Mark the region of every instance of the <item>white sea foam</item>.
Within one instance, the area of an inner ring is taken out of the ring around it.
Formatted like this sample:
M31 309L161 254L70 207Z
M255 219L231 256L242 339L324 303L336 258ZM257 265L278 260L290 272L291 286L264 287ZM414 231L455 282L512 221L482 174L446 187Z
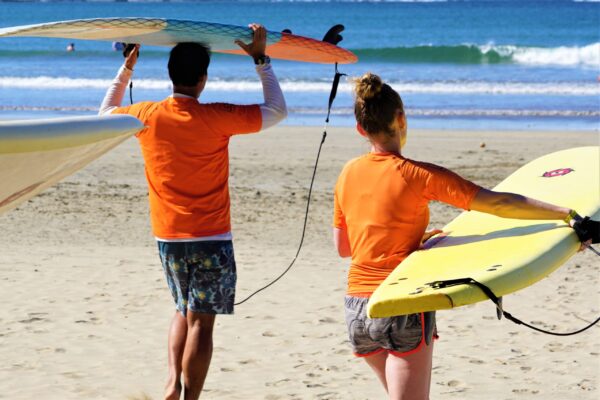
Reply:
M583 83L556 82L554 83L528 83L512 82L508 83L476 82L471 81L465 82L458 81L457 82L409 83L390 83L394 88L401 93L454 94L479 94L512 95L559 95L582 96L591 96L600 95L600 86L597 82Z
M491 118L536 118L540 117L559 118L596 118L600 117L600 110L545 110L533 109L529 110L525 109L439 109L417 108L407 108L406 112L408 116L427 117L472 118L482 117ZM18 105L0 105L0 111L37 112L74 112L78 113L89 112L97 112L99 107L85 106L40 106ZM293 107L288 110L289 114L304 115L314 115L323 116L328 111L324 108L312 107ZM334 107L330 113L334 115L353 117L354 109L346 107Z
M600 86L597 82L579 83L558 82L554 83L521 83L517 82L503 83L463 81L447 82L431 81L413 82L393 82L389 84L400 93L431 94L476 94L517 95L556 95L589 96L600 95ZM331 88L331 82L299 81L282 81L281 85L283 92L329 92ZM254 91L261 90L261 83L255 81L208 81L207 90L233 91ZM348 93L352 91L353 85L348 82L342 82L338 91Z
M551 65L574 66L582 65L587 66L600 67L600 41L583 47L574 46L572 47L564 46L552 48L530 47L525 47L508 45L504 46L500 45L489 45L479 46L479 49L484 53L491 51L496 51L500 56L511 57L513 61L520 64L535 65Z
M407 108L406 113L410 116L433 117L505 117L509 118L518 117L554 117L573 118L578 117L591 118L600 117L600 110L552 110L530 109L441 109L416 108ZM290 114L317 115L321 115L327 112L322 108L315 108L299 107L289 109ZM337 107L332 109L331 113L337 115L353 115L353 108Z
M412 93L417 94L474 94L497 95L558 95L581 96L600 96L600 84L594 81L573 83L569 82L526 83L522 82L505 82L501 83L478 81L437 81L397 82L391 81L390 85L402 94ZM93 89L106 90L111 83L110 79L91 79L41 76L37 77L19 77L5 76L0 78L0 88L9 88L37 90L76 89ZM241 80L232 81L222 80L209 80L205 90L212 91L235 92L248 92L261 91L261 85L259 81ZM280 84L284 92L303 93L329 93L332 83L323 81L288 81L282 80ZM133 86L137 89L170 91L171 83L167 80L143 79L136 79ZM353 85L347 81L340 83L339 91L346 94L351 93Z
M39 76L37 77L0 77L0 87L7 88L38 89L42 90L49 89L107 89L113 80L77 78ZM160 89L158 90L170 89L171 83L165 80L145 80L136 81L136 86L140 88L149 89Z

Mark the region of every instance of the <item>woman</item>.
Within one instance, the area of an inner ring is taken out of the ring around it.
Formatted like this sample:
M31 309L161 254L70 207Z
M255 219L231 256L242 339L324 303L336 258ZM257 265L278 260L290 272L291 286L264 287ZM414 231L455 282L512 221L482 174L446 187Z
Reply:
M339 176L334 193L334 242L341 257L352 257L348 278L348 289L345 301L346 317L350 340L355 355L363 358L374 371L391 399L428 399L429 395L432 360L433 340L428 346L424 337L435 335L435 323L425 325L423 314L374 319L366 318L366 305L371 294L395 267L427 239L440 231L425 232L429 219L428 201L438 200L463 209L489 213L502 217L526 219L563 220L571 225L584 223L587 228L577 231L582 241L589 241L593 231L597 241L598 222L586 218L585 222L572 210L511 193L500 193L485 189L440 166L406 159L400 153L407 140L407 122L400 96L376 75L369 73L356 80L355 115L359 132L370 140L371 146L369 153L348 162ZM424 325L430 326L430 332L424 332Z

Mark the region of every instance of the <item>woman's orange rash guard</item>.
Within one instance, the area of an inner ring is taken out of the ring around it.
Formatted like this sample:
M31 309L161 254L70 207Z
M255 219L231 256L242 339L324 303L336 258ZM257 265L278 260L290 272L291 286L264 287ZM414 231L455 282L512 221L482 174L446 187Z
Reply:
M334 227L347 230L351 251L351 264L348 277L348 295L369 296L386 277L411 253L419 248L421 240L429 222L428 201L437 200L464 209L469 209L472 200L479 190L479 186L442 167L427 163L413 161L391 153L370 153L347 162L338 179L334 193L334 212L333 223Z

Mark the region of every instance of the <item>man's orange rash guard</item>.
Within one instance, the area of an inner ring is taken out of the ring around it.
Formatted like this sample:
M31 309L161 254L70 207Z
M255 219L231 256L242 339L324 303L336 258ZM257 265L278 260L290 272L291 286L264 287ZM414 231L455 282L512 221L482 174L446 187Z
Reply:
M333 223L334 227L347 230L351 251L351 264L348 277L348 295L369 296L400 262L418 248L429 222L428 201L438 200L463 209L469 209L472 200L481 187L444 168L431 164L413 161L391 153L369 153L348 162L343 169L336 184L334 195L334 212Z
M144 102L115 109L113 113L130 114L141 120L148 127L137 134L145 162L145 170L148 183L152 226L155 237L167 239L192 238L222 234L230 231L230 203L228 183L229 171L228 146L230 137L235 134L258 132L261 128L262 122L260 107L256 105L243 106L219 103L201 104L194 98L170 97L160 102Z

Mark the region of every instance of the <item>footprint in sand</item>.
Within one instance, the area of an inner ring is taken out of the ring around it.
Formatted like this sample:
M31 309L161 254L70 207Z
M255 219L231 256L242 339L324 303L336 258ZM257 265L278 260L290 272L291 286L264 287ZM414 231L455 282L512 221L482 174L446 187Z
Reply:
M468 361L470 362L468 363L475 364L484 364L485 362L485 361L478 359L472 359Z
M583 380L578 383L577 384L577 388L578 386L581 390L588 391L595 391L596 389L596 387L592 381L587 379L583 379Z
M540 392L537 390L532 390L525 388L520 388L518 389L513 389L512 392L519 395L530 394L536 394Z
M316 395L316 398L321 399L331 399L336 398L337 393L333 392L325 392Z
M283 385L292 380L290 379L287 378L279 380L273 382L269 382L265 383L265 386L270 387L278 387Z
M292 368L296 369L309 370L313 368L314 367L310 364L306 364L302 363L297 365L296 365ZM298 361L302 362L301 360Z
M441 394L459 393L463 392L467 390L467 388L464 382L457 380L449 380L451 381L443 382L439 382L438 384L443 386L447 386L452 389L451 391L441 392Z
M329 317L324 317L326 318L319 319L319 322L324 323L337 323L338 321L337 319Z
M550 352L554 352L563 350L563 344L559 342L553 341L554 342L550 342L543 347Z
M60 374L63 376L73 379L80 379L84 377L84 376L82 373L69 371L70 372L65 372Z
M308 381L301 382L305 384L307 388L317 388L326 387L322 384L316 383L312 383Z
M43 322L48 321L44 318L34 316L27 319L21 320L18 322L27 324L35 322Z

